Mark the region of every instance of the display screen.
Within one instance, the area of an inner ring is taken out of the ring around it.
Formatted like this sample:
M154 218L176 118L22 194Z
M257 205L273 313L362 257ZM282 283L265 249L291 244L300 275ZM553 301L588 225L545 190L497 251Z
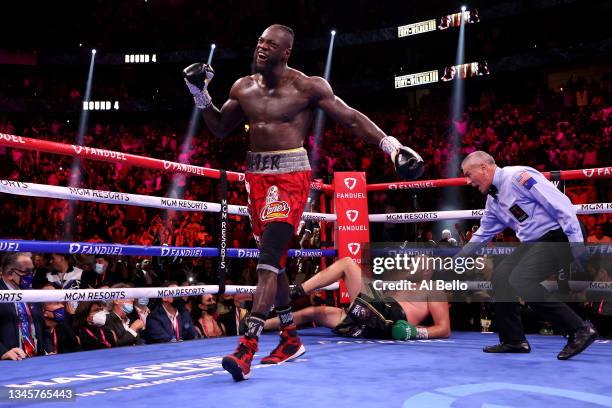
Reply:
M395 77L395 87L396 89L438 82L439 78L438 70L429 71Z

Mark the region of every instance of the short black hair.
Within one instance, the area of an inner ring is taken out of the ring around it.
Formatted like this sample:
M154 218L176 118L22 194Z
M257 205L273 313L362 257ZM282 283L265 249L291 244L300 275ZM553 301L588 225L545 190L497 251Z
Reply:
M293 46L294 38L295 37L294 30L291 28L285 25L279 24L273 24L269 27L272 27L280 29L284 31L289 34L291 39L290 42L290 48L294 47Z

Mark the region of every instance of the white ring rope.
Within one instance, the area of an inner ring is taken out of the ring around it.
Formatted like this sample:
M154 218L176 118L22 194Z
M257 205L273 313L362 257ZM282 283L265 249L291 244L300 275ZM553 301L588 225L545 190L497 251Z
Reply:
M369 214L369 222L399 223L434 222L444 220L471 219L478 219L482 217L484 213L484 209L476 209L474 210L461 210L401 213L373 214ZM579 215L586 214L612 213L612 203L592 203L588 204L583 204L573 205Z
M568 283L572 292L581 292L585 291L594 292L612 292L612 282L596 281L569 281ZM467 285L467 290L475 291L484 290L493 290L492 282L488 281L464 281ZM540 283L547 290L552 292L558 290L558 283L555 281L544 281Z
M87 201L111 204L119 204L172 210L212 212L220 213L222 204L207 202L161 197L79 188L57 186L6 180L0 180L0 192L23 196L64 199L76 201ZM302 218L306 220L333 222L337 219L336 215L310 212L304 212ZM228 213L233 215L248 216L247 207L238 205L228 205Z
M21 290L8 290L0 292L0 303L25 302L53 302L76 301L107 301L121 299L152 298L174 297L185 296L200 296L206 294L217 294L219 291L219 285L201 285L197 286L171 287L129 288L103 289L72 289L50 290L41 289ZM244 294L251 295L255 293L256 286L227 285L225 289L225 294L234 295ZM337 290L339 286L338 282L318 290Z
M87 201L114 204L132 205L153 208L187 211L221 212L221 204L215 203L153 196L78 188L66 187L6 180L0 180L0 192L23 196L64 199L78 201ZM461 210L373 214L369 215L369 222L403 223L432 222L444 220L475 219L481 218L484 212L483 208L472 210ZM612 203L592 203L575 205L578 214L612 213ZM301 219L307 220L333 222L337 220L337 215L311 212L304 212ZM247 206L228 205L228 213L233 215L248 216Z
M79 302L92 301L99 301L103 302L121 299L154 298L189 296L200 296L206 294L217 294L219 290L218 285L199 285L201 286L134 288L100 289L76 289L46 290L42 289L32 290L8 290L0 292L0 303L25 302L58 302L75 301ZM574 292L612 292L612 282L584 281L569 281L569 287ZM256 286L226 285L225 294L232 295L251 295L255 293ZM492 283L488 281L464 281L467 291L487 291L492 290ZM545 281L541 283L548 291L558 291L558 284L554 281ZM340 287L337 282L318 290L336 290Z

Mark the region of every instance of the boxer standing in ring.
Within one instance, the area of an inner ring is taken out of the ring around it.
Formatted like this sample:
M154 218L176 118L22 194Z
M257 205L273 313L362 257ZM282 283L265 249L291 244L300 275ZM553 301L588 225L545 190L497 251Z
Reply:
M400 176L407 179L419 178L423 172L423 160L415 151L404 146L395 138L387 135L366 116L348 106L334 94L327 81L319 77L310 77L286 65L292 50L294 35L292 28L276 24L267 28L258 40L253 57L252 74L238 79L231 88L228 99L220 109L214 106L206 87L215 74L209 64L197 63L186 68L183 72L188 87L194 98L196 107L200 108L207 127L217 137L224 137L246 119L250 125L250 150L247 155L246 185L248 194L248 207L254 234L259 246L258 281L251 314L247 319L246 333L240 340L236 351L223 359L222 366L238 381L248 378L253 357L258 348L258 339L271 308L274 304L281 323L281 342L261 363L276 364L296 358L304 353L305 349L298 336L291 312L288 280L283 268L288 244L298 225L309 193L311 172L307 155L303 145L310 128L316 109L320 108L332 119L351 130L352 134L370 143L375 143L390 156Z

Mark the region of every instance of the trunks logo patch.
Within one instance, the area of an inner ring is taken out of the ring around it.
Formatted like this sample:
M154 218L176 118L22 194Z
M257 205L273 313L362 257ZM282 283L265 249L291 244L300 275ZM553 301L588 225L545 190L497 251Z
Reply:
M279 201L278 187L274 185L268 188L266 200L266 205L262 209L260 213L260 217L261 221L265 221L282 218L287 218L290 212L290 208L288 203L284 201Z
M524 171L518 175L517 180L519 184L523 185L526 189L530 190L533 185L537 183L533 177L528 173L528 172Z

